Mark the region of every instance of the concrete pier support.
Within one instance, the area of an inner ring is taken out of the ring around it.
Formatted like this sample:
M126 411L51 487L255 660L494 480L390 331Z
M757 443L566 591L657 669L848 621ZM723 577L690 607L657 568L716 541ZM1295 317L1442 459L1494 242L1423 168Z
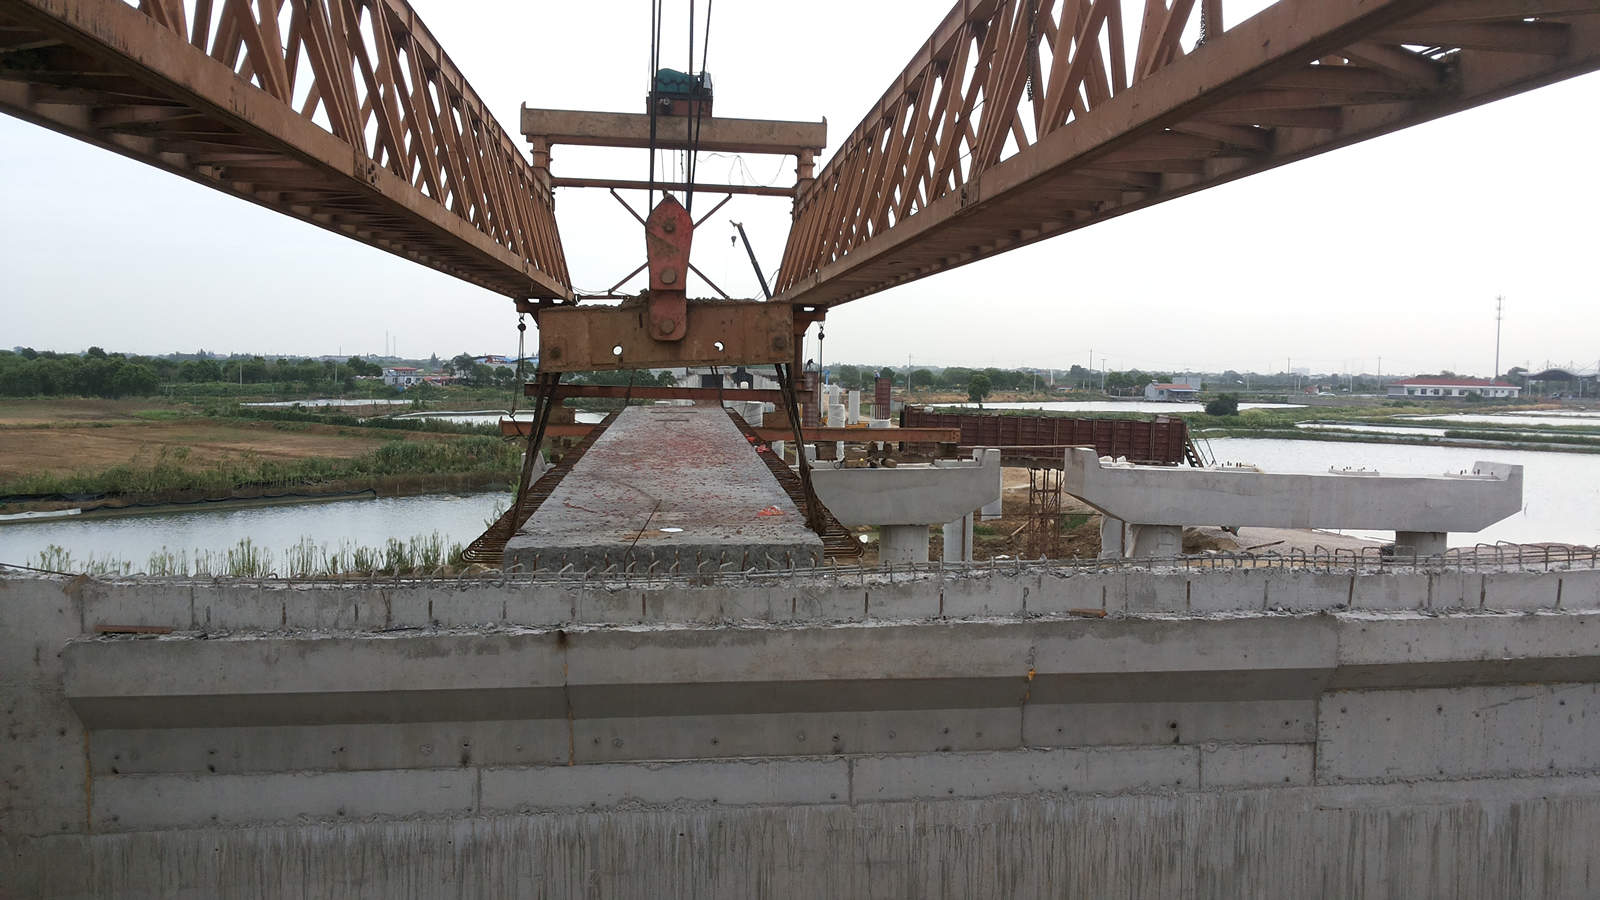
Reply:
M1439 556L1446 553L1448 532L1396 531L1396 552L1405 555L1415 555L1420 557Z
M1121 520L1107 515L1102 517L1100 529L1100 543L1101 549L1099 557L1105 559L1119 559L1127 555L1126 551L1128 546L1128 529L1126 524Z
M975 513L970 513L943 526L943 562L968 562L973 561Z
M1183 526L1163 525L1134 525L1132 529L1131 555L1137 557L1146 557L1167 558L1181 555Z
M928 562L928 554L930 535L930 528L926 525L882 525L880 529L880 560L882 564L900 565Z
M1208 523L1272 527L1394 530L1402 555L1437 556L1446 551L1448 532L1474 533L1522 509L1522 466L1480 461L1468 472L1438 476L1384 475L1369 470L1333 470L1323 473L1268 473L1252 467L1198 469L1133 465L1098 458L1091 449L1075 448L1066 451L1063 490L1103 513L1101 558L1175 556L1181 554L1182 526Z
M861 422L860 407L861 392L858 390L850 390L847 395L846 412L845 425L856 425Z

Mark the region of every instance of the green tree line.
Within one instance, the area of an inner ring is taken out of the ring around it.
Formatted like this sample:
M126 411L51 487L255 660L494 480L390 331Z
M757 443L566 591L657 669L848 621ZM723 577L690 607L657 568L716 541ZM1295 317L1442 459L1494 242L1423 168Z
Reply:
M114 398L155 394L170 384L236 383L241 384L300 384L309 389L324 386L353 390L356 376L380 376L382 367L354 356L344 362L288 358L272 360L257 356L217 360L205 358L183 360L108 352L96 346L81 355L32 350L0 351L0 397L72 396Z
M1050 375L1043 370L1019 369L948 367L936 372L926 367L897 371L889 367L876 367L845 364L831 367L831 380L847 389L871 390L877 377L889 377L899 387L909 386L914 390L967 391L977 375L987 379L989 390L995 392L1046 390L1050 388ZM1056 370L1054 374L1055 386L1074 386L1091 378L1091 373L1079 366L1073 366L1068 370ZM1094 387L1099 387L1096 375Z

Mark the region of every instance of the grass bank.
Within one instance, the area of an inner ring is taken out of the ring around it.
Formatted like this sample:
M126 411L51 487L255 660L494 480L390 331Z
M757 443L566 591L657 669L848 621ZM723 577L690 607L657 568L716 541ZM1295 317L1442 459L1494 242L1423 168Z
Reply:
M76 470L68 474L23 475L0 483L0 493L14 498L65 495L104 497L168 496L183 493L226 496L240 490L285 490L304 485L339 483L347 489L398 477L471 474L484 476L485 481L508 481L515 477L520 460L520 447L483 435L465 435L446 440L423 441L394 438L383 442L368 452L345 458L315 456L288 460L266 458L252 451L201 462L193 461L187 447L162 447L146 465L136 461L95 471Z

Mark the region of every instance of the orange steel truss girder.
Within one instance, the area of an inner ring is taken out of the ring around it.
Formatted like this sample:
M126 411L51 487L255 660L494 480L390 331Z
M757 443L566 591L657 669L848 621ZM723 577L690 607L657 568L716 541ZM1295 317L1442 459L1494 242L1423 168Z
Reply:
M144 0L137 7L117 0L0 0L0 110L410 259L514 298L562 299L572 295L549 188L539 183L527 161L404 0Z
M1229 28L1222 0L961 0L817 177L799 195L774 300L826 308L1150 205L1600 68L1600 0L1284 0Z
M795 316L791 306L757 301L687 300L685 336L676 340L656 340L648 323L650 311L646 301L616 306L577 306L569 304L539 307L535 312L540 332L539 372L577 372L715 365L757 365L789 362L793 355Z

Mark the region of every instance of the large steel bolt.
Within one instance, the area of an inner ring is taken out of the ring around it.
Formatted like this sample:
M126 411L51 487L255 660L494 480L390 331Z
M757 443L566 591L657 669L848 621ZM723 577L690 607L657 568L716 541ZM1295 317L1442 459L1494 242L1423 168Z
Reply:
M675 269L671 268L667 268L662 271L661 278L662 283L667 284L673 284L677 279L677 273Z

